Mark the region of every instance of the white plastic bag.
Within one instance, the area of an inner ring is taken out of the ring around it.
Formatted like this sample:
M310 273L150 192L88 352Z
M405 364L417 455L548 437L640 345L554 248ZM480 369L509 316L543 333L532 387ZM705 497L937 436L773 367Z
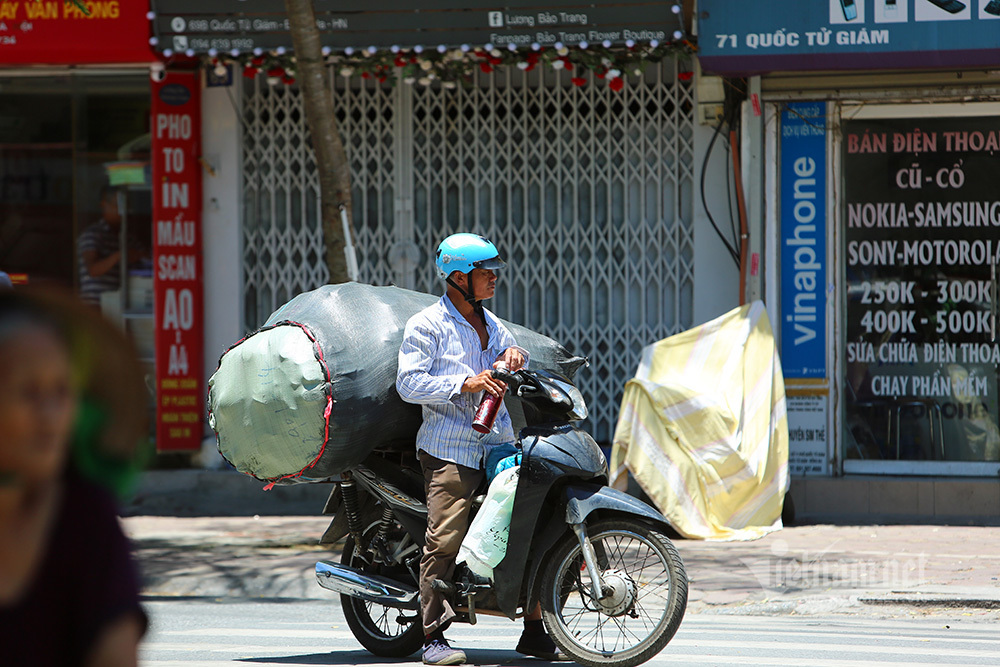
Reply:
M489 487L486 499L470 526L469 530L460 547L457 563L465 562L471 571L480 576L492 579L494 567L500 563L506 553L511 519L520 466L515 466L502 471L494 478Z

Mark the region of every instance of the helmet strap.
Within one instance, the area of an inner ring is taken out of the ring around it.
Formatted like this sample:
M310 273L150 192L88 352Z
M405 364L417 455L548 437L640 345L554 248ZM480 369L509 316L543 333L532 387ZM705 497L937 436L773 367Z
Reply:
M476 300L470 285L470 291L466 291L449 276L448 276L445 281L457 290L465 299L469 304L475 305Z
M471 284L471 277L469 277L470 287L469 291L466 291L449 276L448 276L445 281L457 290L464 297L466 301L472 305L474 312L478 315L482 322L486 325L486 320L483 308L482 301L475 298ZM470 276L470 274L465 275Z

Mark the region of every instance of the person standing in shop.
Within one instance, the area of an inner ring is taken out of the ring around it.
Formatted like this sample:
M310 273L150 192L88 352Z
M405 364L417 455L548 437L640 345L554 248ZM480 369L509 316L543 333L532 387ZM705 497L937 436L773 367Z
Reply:
M119 205L119 189L106 185L100 192L100 206L101 216L99 220L85 229L80 235L77 242L77 250L79 258L79 277L80 299L84 302L99 307L102 292L119 290L121 279L120 261L122 256L120 245L120 229L122 217ZM129 238L128 258L131 264L149 256L136 240Z

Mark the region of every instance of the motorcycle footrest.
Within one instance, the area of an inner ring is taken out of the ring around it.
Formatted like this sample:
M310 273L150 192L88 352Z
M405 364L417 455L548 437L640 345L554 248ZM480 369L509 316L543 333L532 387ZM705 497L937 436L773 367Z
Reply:
M431 585L432 589L440 592L449 597L464 597L491 590L491 587L487 580L481 579L484 583L463 581L456 583L446 581L439 579L434 579Z
M463 597L489 592L492 587L487 584L471 584L462 582L458 585L457 590L458 596Z
M456 591L455 586L452 582L445 581L440 579L434 579L431 584L431 588L448 596L454 596Z

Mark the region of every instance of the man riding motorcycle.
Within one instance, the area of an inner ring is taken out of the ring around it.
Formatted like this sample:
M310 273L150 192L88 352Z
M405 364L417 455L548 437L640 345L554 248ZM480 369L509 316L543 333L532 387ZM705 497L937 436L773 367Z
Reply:
M450 603L434 585L434 580L451 581L459 548L468 529L472 499L483 484L485 460L493 447L515 441L509 414L501 403L492 431L482 436L471 427L482 391L500 397L506 386L492 376L492 369L504 367L512 373L527 365L529 353L517 345L509 330L481 303L494 295L498 270L505 266L495 245L482 236L463 233L449 236L437 248L436 264L440 278L448 284L444 297L408 320L399 354L396 387L403 400L422 405L423 423L415 439L424 479L428 519L419 585L424 634L423 663L438 665L454 665L466 662L465 652L451 647L442 634L456 614ZM520 653L552 660L561 657L557 647L544 631L539 606L525 617L524 631L516 649Z

